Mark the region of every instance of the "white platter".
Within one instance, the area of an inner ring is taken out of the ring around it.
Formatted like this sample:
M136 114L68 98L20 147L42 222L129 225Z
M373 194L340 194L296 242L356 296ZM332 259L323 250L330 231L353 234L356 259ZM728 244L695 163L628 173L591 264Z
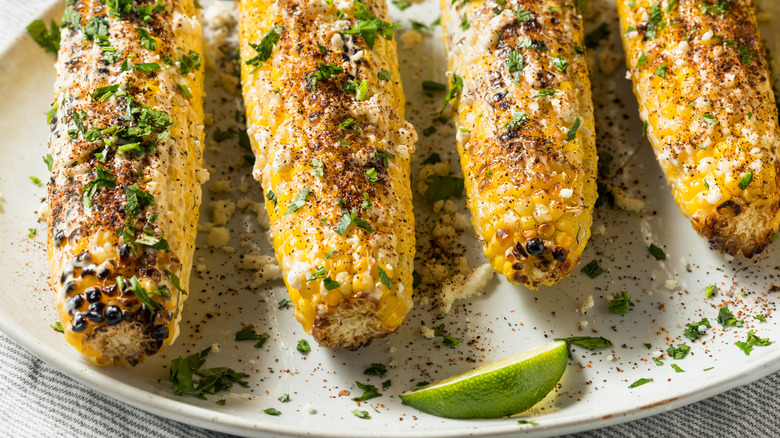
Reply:
M647 143L640 138L636 104L624 75L620 49L617 69L604 74L593 66L600 150L613 154L612 181L647 203L641 215L604 207L597 209L593 238L583 257L584 263L596 258L608 272L593 280L578 271L558 285L531 292L494 277L483 296L456 304L447 315L431 305L417 305L398 332L356 352L327 350L312 343L312 351L305 357L294 349L299 339L309 339L288 309L278 309L277 302L287 296L280 280L255 290L248 287L252 273L234 269L239 254L252 248L271 253L253 215L237 214L230 222L235 255L205 246L203 232L197 254L208 269L194 277L182 322L182 334L172 347L138 367L97 368L84 359L49 327L55 320L43 245L45 230L34 213L46 189L30 182L29 175L47 179L44 156L48 132L44 116L50 105L54 78L53 59L24 35L0 52L0 192L5 198L0 204L0 329L37 356L68 375L119 400L165 417L207 428L244 435L379 436L494 436L524 433L533 436L560 434L600 427L669 410L749 382L780 369L779 345L754 349L749 357L733 344L753 328L760 337L780 340L772 288L777 270L778 246L774 245L753 260L726 260L697 236L674 203ZM559 387L539 405L520 417L537 423L520 425L514 418L485 421L457 421L433 417L401 405L397 395L420 381L436 380L550 341L566 336L605 336L615 346L594 352L577 348ZM391 4L392 17L405 28L398 32L403 83L408 96L407 116L420 133L431 124L444 96L426 97L419 88L425 79L444 81L444 57L439 28L424 34L421 42L407 47L401 35L410 28L410 17L429 24L438 14L438 1L427 0L402 12ZM221 351L210 356L206 366L227 366L250 374L250 386L204 400L173 396L167 377L170 360L217 343ZM226 176L236 187L250 177L250 166L232 166L243 153L233 140L212 145L205 158L215 180ZM209 70L207 109L221 130L231 123L238 99L219 88L217 74ZM453 126L438 125L437 133L418 141L417 163L436 150L457 167ZM373 417L366 421L353 416L356 380L378 386L389 378L393 384L380 397L360 404ZM251 323L272 336L262 350L232 340L243 323ZM462 342L453 349L422 335L420 328L442 324ZM680 343L691 345L691 353L682 361L663 357L663 367L652 362L653 352ZM636 305L624 316L606 310L607 296L626 290ZM686 323L698 321L707 316L714 326L697 342L681 337ZM742 329L717 325L718 307L725 303L746 322ZM614 12L608 9L590 19L589 29L605 20L610 22L613 46L618 43ZM470 229L461 238L473 264L484 263ZM390 363L397 364L382 378L362 375L373 362ZM419 199L415 205L418 222L424 225L432 207ZM665 249L667 260L659 263L647 253L650 242ZM777 36L765 22L761 27L777 60ZM717 283L720 292L705 300L704 288ZM627 387L639 378L653 378L654 382L631 389ZM254 182L248 196L260 201L260 186ZM243 232L256 234L243 248L238 234ZM583 315L579 310L591 295L595 305ZM271 406L283 412L277 418L261 412ZM47 16L58 18L62 7L55 5ZM607 61L601 47L595 57L606 65ZM768 317L763 324L752 317L760 312ZM28 228L37 228L38 236L27 238ZM290 393L290 402L280 403L276 398ZM201 223L210 215L205 200ZM220 193L214 199L239 199ZM686 371L675 373L672 363Z

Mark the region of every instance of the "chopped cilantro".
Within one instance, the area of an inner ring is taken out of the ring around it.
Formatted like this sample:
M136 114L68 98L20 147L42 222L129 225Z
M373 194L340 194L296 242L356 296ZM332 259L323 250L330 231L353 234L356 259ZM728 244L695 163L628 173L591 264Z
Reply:
M528 118L525 111L519 110L515 110L510 120L504 124L503 128L509 131L517 130L520 126L528 120Z
M157 63L140 63L138 64L134 64L132 67L137 70L139 70L145 72L151 72L155 70L160 68L160 65Z
M660 248L656 246L652 243L648 248L649 253L657 260L661 261L666 259L666 255L664 251Z
M542 90L538 91L535 97L548 97L553 95L558 91L552 88Z
M332 290L341 287L341 284L337 281L332 279L328 276L323 279L323 284L327 291L328 290Z
M640 55L637 61L637 67L639 67L646 63L647 59L647 58L644 52L640 52Z
M676 373L680 373L685 372L684 370L680 368L677 364L671 364L671 366L675 371Z
M707 318L701 318L703 319L696 323L690 323L686 324L686 328L683 334L684 336L692 341L700 338L702 334L700 327L704 327L711 328L711 324Z
M257 44L249 43L250 47L258 54L256 56L246 61L246 65L257 66L269 59L273 51L274 47L278 42L284 29L282 26L274 26L262 36L260 42Z
M36 43L46 50L45 51L57 54L59 50L60 38L60 28L54 20L51 20L50 29L47 29L46 24L41 20L33 20L26 28L28 32Z
M426 199L430 202L433 203L440 200L444 200L452 196L461 197L463 192L465 183L463 178L451 176L432 175L427 178L427 180L430 184L426 190L425 195Z
M276 196L273 191L269 189L265 196L268 200L272 201L275 206L278 204L278 200L277 200Z
M60 333L64 333L64 328L61 322L57 321L54 325L50 325L51 328L55 331Z
M739 190L744 190L749 186L753 179L753 173L752 171L748 171L743 177L738 185Z
M442 114L451 100L459 97L462 91L463 87L463 78L453 72L450 88L445 98L444 105L438 115Z
M229 389L235 384L245 387L250 386L246 380L249 376L243 373L239 373L229 368L223 367L206 369L202 369L208 355L211 350L211 346L201 351L185 358L181 357L174 359L171 363L169 376L174 394L179 395L191 394L204 400L206 394L212 394ZM198 381L193 380L194 375L199 377Z
M657 366L663 366L664 364L660 359L656 357L652 357L652 359L656 365Z
M308 196L310 192L310 187L306 187L299 191L294 200L288 207L284 215L287 215L296 212L305 205Z
M393 281L381 267L378 267L378 271L380 280L381 283L385 285L388 289L392 289Z
M649 13L649 20L646 22L644 38L645 41L654 39L660 31L662 31L665 26L663 19L663 12L661 8L661 1L659 0L649 7L648 11Z
M461 341L460 339L449 336L443 336L443 340L444 344L450 346L450 347L454 347L460 343Z
M134 29L137 34L140 42L143 47L149 50L156 50L157 46L157 40L149 34L147 30L143 28L139 27Z
M711 114L707 113L702 116L702 117L708 125L714 125L718 124L718 120Z
M717 290L717 286L714 284L710 285L708 285L705 289L705 296L706 298L710 298L716 294Z
M309 344L305 339L301 339L298 343L296 347L296 349L300 352L304 354L308 353L312 350Z
M463 13L465 14L461 17L460 28L465 31L469 29L470 28L470 24L468 21L468 17L467 13Z
M378 79L384 81L389 81L391 78L391 72L387 70L383 70L378 73L377 74Z
M432 154L428 156L425 160L423 160L422 164L434 164L438 163L442 161L440 155L437 153L432 153ZM435 132L435 127L434 130Z
M523 56L519 50L516 48L511 52L510 52L507 58L507 67L510 74L512 74L523 70L525 65L525 60ZM517 83L517 79L515 79L515 83Z
M314 72L307 75L306 80L311 84L312 88L316 88L317 81L328 80L332 78L332 77L343 73L345 71L340 66L318 62L318 65Z
M631 384L628 388L633 388L649 383L655 381L651 378L641 378Z
M311 163L311 165L315 175L319 177L323 177L324 175L324 163L320 160L317 158L312 158Z
M634 304L630 299L627 292L623 291L613 297L613 298L607 305L608 310L612 313L621 314L627 313Z
M348 118L338 126L339 129L346 130L359 130L360 128L357 122L352 118Z
M741 327L745 324L743 319L737 319L735 315L730 311L727 305L720 308L718 316L718 323L724 326L732 326Z
M274 416L278 416L282 413L281 412L274 408L268 408L263 410L264 413L270 415Z
M365 419L371 419L369 412L364 410L354 409L355 410L351 411L354 416L358 418Z
M365 392L361 396L353 398L354 401L364 401L382 396L379 393L377 388L373 385L361 383L357 381L355 382L359 389L363 390Z
M766 322L766 316L762 314L758 314L754 316L755 319L761 322Z
M684 344L678 344L678 347L671 346L666 350L670 357L677 359L682 359L689 353L690 347Z
M570 62L563 57L559 55L558 55L554 57L553 57L551 61L552 66L558 70L558 71L563 72L566 70Z
M182 93L186 98L191 99L193 96L189 88L184 84L177 84L177 86Z
M191 51L187 54L183 55L178 58L179 68L182 75L186 75L192 71L196 71L200 68L201 64L201 56L197 52Z
M581 121L579 116L577 116L575 122L572 127L568 131L566 140L568 141L572 141L576 138L576 134L581 124Z
M281 299L277 304L279 309L287 308L292 304L290 300L286 299Z
M518 25L529 21L533 19L531 12L521 5L514 11L516 17L515 21Z
M600 267L597 260L595 259L589 263L580 270L587 275L592 279L596 278L604 272L603 268Z
M345 30L341 33L349 35L360 35L366 43L369 49L373 49L377 35L383 37L389 41L393 39L393 30L402 26L393 23L387 22L378 18L369 12L366 5L357 0L354 3L356 9L355 14L356 23L351 29Z
M283 403L287 402L291 399L290 398L289 394L286 393L284 394L278 398L279 401Z
M374 183L378 181L378 176L375 168L370 168L364 172L364 176L365 176L369 183Z
M384 376L383 375L387 374L387 368L384 364L380 363L372 363L371 366L364 371L364 374L367 375Z
M736 344L746 355L750 355L750 354L754 346L768 346L772 343L769 339L763 338L763 339L755 335L754 331L750 330L747 337L746 341L737 341Z
M432 26L427 25L424 23L414 20L410 20L410 24L411 24L413 30L418 31L433 31Z
M747 47L740 45L738 51L739 49L740 58L741 62L746 66L750 66L753 62L753 54Z
M661 63L659 67L655 70L654 74L657 76L665 79L668 68L667 64L665 63Z
M358 227L363 229L369 232L373 232L373 230L366 220L365 220L356 216L356 209L353 208L353 210L344 212L342 216L336 226L335 230L337 234L341 235L345 234L350 225L353 223Z
M115 186L116 178L111 172L104 167L100 166L96 166L96 177L91 181L82 187L82 191L83 203L85 208L91 208L93 204L93 197L96 195L99 188L112 188Z
M569 349L571 349L571 345L575 345L592 350L603 348L607 348L613 346L612 342L602 337L570 337L566 338L556 338L555 341L565 341ZM572 358L570 350L569 352L569 358Z
M426 80L422 82L422 89L426 91L443 91L447 90L447 85L434 81Z

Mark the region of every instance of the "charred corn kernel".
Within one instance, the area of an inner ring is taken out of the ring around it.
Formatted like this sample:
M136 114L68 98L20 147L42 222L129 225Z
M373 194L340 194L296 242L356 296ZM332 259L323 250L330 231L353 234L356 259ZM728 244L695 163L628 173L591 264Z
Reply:
M732 255L739 253L749 257L761 252L770 242L780 223L780 192L777 151L780 144L776 105L770 84L768 65L758 32L752 0L709 1L683 0L668 3L655 0L618 0L618 9L623 32L634 31L635 38L623 37L627 62L642 116L647 124L647 134L676 201L697 232L708 239L712 247Z
M404 103L392 24L387 22L388 10L384 1L314 2L243 0L240 4L239 32L243 91L247 113L249 135L256 158L254 174L266 192L274 246L297 318L321 345L354 349L397 330L412 305L412 274L415 243L409 163L416 139L414 128L404 120Z
M462 83L462 92L452 101L456 125L470 128L470 136L458 135L458 146L473 223L491 265L512 282L535 288L542 284L551 285L568 276L577 264L589 236L596 193L596 157L593 112L587 62L585 58L581 15L572 2L563 0L508 0L500 6L486 0L464 1L441 0L442 18L449 61L451 87ZM486 169L492 172L491 185L480 185L480 176ZM556 237L559 233L572 233L570 240ZM556 228L559 221L575 225ZM497 233L512 237L493 240Z
M74 20L64 24L56 67L57 73L49 152L53 158L52 179L48 186L49 210L47 248L58 313L68 342L99 364L138 363L175 340L189 281L201 194L200 184L207 174L201 167L203 140L203 71L200 57L202 41L199 18L192 0L159 2L142 20L135 8L126 12L99 0L85 0L66 4ZM193 96L188 99L177 86L185 85Z

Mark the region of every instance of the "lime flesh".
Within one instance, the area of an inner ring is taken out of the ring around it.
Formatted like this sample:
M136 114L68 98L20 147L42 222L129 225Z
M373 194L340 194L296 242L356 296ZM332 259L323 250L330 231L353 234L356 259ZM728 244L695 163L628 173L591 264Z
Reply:
M504 417L525 411L540 401L552 390L562 377L568 362L568 349L565 342L557 341L544 346L528 350L498 361L484 365L467 372L401 394L400 398L408 405L427 413L448 418L467 419Z

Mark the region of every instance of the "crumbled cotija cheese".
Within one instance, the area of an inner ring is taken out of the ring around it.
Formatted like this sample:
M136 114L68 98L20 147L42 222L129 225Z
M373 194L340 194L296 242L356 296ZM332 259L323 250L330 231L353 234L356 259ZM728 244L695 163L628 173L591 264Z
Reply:
M207 239L207 245L210 246L219 248L220 247L226 246L229 241L230 236L230 232L227 228L223 227L212 227L209 232Z
M219 201L213 201L209 203L211 210L211 214L212 222L217 225L224 225L228 222L235 212L236 208L236 203L230 200L221 200Z
M453 302L457 300L467 299L471 297L481 295L485 286L495 273L489 263L485 263L472 271L469 275L465 277L460 274L456 275L442 286L442 303L441 308L444 313L448 313L451 309Z

